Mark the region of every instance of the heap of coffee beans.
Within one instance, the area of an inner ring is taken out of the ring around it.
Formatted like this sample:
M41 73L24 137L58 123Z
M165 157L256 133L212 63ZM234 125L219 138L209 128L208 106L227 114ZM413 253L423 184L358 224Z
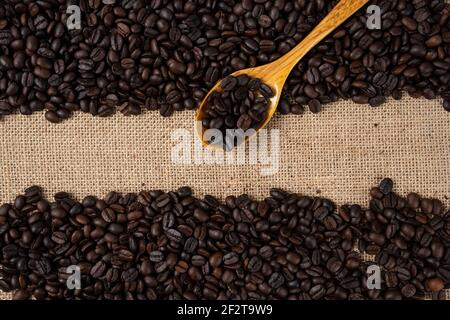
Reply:
M214 91L209 97L204 108L204 117L202 124L205 129L216 129L221 131L223 137L227 137L227 130L232 130L234 135L236 135L236 129L240 129L244 132L250 129L258 129L268 117L268 112L271 105L270 99L274 96L273 90L259 79L250 77L246 75L242 75L235 77L229 76L220 82L220 91Z
M213 85L236 70L261 65L275 60L297 45L334 6L337 1L233 0L222 1L178 0L146 1L142 0L117 0L105 5L102 0L80 0L75 3L81 10L80 29L67 12L68 1L59 0L3 0L0 4L0 116L18 112L27 115L44 109L46 120L59 122L78 110L100 116L109 116L118 110L127 115L140 114L142 109L159 110L162 116L171 116L175 110L194 109ZM300 114L307 105L312 112L319 112L323 104L342 99L351 99L357 103L377 106L385 102L387 95L399 99L404 90L414 97L423 96L430 99L440 96L444 97L444 107L450 111L450 52L449 5L442 0L371 0L371 4L379 5L382 11L381 30L369 30L366 25L367 17L363 9L318 46L294 69L287 82L279 108L282 114L292 113Z
M345 220L356 226L360 233L358 244L359 250L375 256L375 263L383 268L383 276L385 291L383 297L388 299L415 298L423 296L423 292L432 292L434 300L445 298L445 294L442 290L449 287L450 281L450 211L445 212L441 201L434 199L425 199L414 193L410 193L404 198L392 192L393 184L392 179L384 179L378 188L372 188L371 193L372 198L368 209L363 209L357 205L340 207L340 216ZM370 292L372 298L379 297L381 292L377 291Z
M445 289L450 287L450 212L444 213L440 201L420 198L416 193L403 198L392 192L392 180L386 179L373 191L369 208L363 209L356 204L337 208L330 200L293 194L273 188L268 198L257 202L246 195L226 197L223 202L209 195L201 199L194 197L190 188L183 187L174 192L153 191L122 195L111 191L103 200L89 195L79 203L64 192L56 193L53 203L44 199L38 186L29 188L12 203L0 205L0 291L14 291L15 299L164 299L421 299L429 292L433 299L445 299ZM367 289L368 267L373 264L381 268L380 289ZM81 272L81 288L70 287L71 276L76 268ZM366 262L355 249L356 244L362 252L375 255L375 262Z

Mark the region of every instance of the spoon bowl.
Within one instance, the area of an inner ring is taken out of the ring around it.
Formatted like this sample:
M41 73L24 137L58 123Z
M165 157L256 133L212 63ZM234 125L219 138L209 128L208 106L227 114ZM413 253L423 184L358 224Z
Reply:
M304 56L321 41L367 3L370 0L341 0L333 9L297 46L280 58L268 64L257 67L239 70L230 75L236 77L242 75L246 75L254 78L258 78L272 89L274 96L270 99L270 104L266 118L258 128L254 128L256 132L251 136L246 136L246 140L250 139L261 130L266 127L274 115L281 97L282 91L285 83L291 71ZM216 144L211 144L204 139L204 134L207 129L203 127L202 121L205 119L205 108L212 93L222 91L220 86L222 79L213 86L201 103L196 114L195 123L195 129L196 133L201 140L203 146L216 149L222 149L222 147Z

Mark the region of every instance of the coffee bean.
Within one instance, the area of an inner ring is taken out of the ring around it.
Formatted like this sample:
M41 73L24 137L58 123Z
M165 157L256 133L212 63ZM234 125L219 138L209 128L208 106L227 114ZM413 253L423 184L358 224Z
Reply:
M393 182L391 179L387 178L381 181L379 186L379 190L385 195L389 194L392 190L393 186Z
M406 284L408 285L403 286L401 290L402 295L407 298L410 298L414 296L416 292L416 290L415 286L411 284Z
M11 41L11 32L8 30L0 30L0 45L9 45Z
M273 273L270 277L268 281L269 286L273 288L273 289L277 289L283 285L285 280L283 276L279 273Z
M2 279L0 279L0 290L2 291L9 292L11 289L7 281L6 281Z
M128 282L130 282L135 281L139 274L137 269L135 268L131 268L127 270L126 270L123 272L121 277L123 281Z
M118 234L122 233L124 229L122 225L118 223L110 223L108 227L108 231L109 231L114 234ZM86 220L83 222L87 222Z
M90 55L90 58L95 62L100 62L105 58L106 54L106 53L104 49L100 47L97 47L93 49ZM62 61L64 62L63 59Z
M220 85L223 91L227 92L228 91L232 91L238 85L238 81L237 78L230 76L224 79L223 79Z
M238 129L247 130L251 128L252 124L252 117L247 114L244 114L239 117L237 122L236 125Z
M262 259L268 260L272 257L273 253L273 249L269 246L266 245L266 246L261 247L259 250L259 254Z
M270 99L271 98L275 95L271 87L270 87L264 83L262 83L259 88L261 93L266 99Z
M386 300L401 300L402 298L401 293L397 290L390 290L385 293L384 298Z
M210 264L213 268L217 268L221 265L223 260L222 261L223 256L222 253L215 253L209 258L209 262Z
M155 262L161 262L164 258L164 256L162 252L160 251L152 251L150 254L150 261Z
M100 278L105 273L106 267L105 263L102 261L98 261L92 268L90 272L91 276L94 278Z
M258 257L253 257L249 260L248 267L248 268L250 272L257 272L261 269L263 264L261 259Z
M309 294L311 295L312 299L317 300L322 298L326 293L325 287L323 285L319 284L317 285L316 285L310 289Z
M175 74L180 75L185 73L187 68L184 64L173 59L172 59L167 62L169 69L169 70Z
M322 108L320 101L316 99L314 99L310 101L308 105L311 112L314 113L319 113L321 110L321 106Z
M427 280L426 285L429 290L433 292L436 292L441 290L444 289L444 282L439 278L434 278Z
M309 8L287 2L262 1L255 3L210 6L205 3L180 5L177 1L169 1L163 6L157 4L148 7L141 2L133 4L131 0L116 4L113 9L98 1L86 11L85 5L80 7L88 29L75 35L62 24L65 5L57 4L43 11L31 3L32 9L23 10L11 3L5 3L5 10L11 13L7 20L3 19L0 32L0 45L12 47L0 57L0 67L20 74L21 81L11 81L4 71L3 76L6 86L0 88L0 97L20 98L24 103L11 105L8 111L0 111L2 115L15 113L30 114L43 108L32 107L38 99L44 106L56 99L58 103L46 111L56 112L58 118L50 114L45 117L53 122L59 122L71 116L64 105L75 104L73 111L80 110L102 117L114 114L116 109L127 115L138 115L143 109L159 110L162 116L171 116L176 111L195 108L215 82L237 70L262 65L273 61L294 47L334 6L334 1ZM443 0L400 8L394 4L374 0L375 5L382 4L384 17L383 31L388 30L384 36L360 27L364 12L357 13L305 57L287 79L278 111L283 114L302 114L302 106L309 105L314 112L319 112L317 101L324 105L341 98L376 107L382 105L390 95L397 99L401 98L401 90L405 89L416 97L422 96L432 99L445 95L450 79L443 74L450 69L447 49L450 39L445 23L446 12ZM63 86L65 90L54 90L56 94L43 94L47 82L53 87ZM98 97L95 107L80 107L91 104L87 97ZM247 112L256 123L265 115ZM262 86L260 91L267 99L271 94L269 88ZM28 22L19 32L11 26L23 25L23 20ZM236 123L237 119L230 117L222 125ZM104 30L112 28L113 32L106 36ZM365 86L352 87L352 83ZM21 94L25 90L31 94Z
M166 232L166 234L169 239L170 240L176 242L180 242L182 239L182 235L178 230L172 229L168 229Z
M102 210L101 215L104 221L111 223L116 221L116 213L110 208L104 208L106 209Z
M228 253L223 256L223 262L225 266L229 266L234 264L238 262L239 261L239 257L236 253L232 252Z
M51 238L55 243L60 244L64 244L67 240L67 239L66 235L62 232L54 232L51 237Z
M442 44L443 39L442 39L441 35L434 35L425 42L426 45L431 48L437 47Z
M16 300L28 300L30 297L30 292L28 290L24 289L20 289L14 293L13 299Z

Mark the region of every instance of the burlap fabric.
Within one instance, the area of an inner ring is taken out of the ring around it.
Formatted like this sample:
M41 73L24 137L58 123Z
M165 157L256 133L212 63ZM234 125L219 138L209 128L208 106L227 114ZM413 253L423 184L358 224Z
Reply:
M321 114L314 115L308 112L302 116L276 116L268 130L279 129L280 148L278 173L267 176L261 175L261 169L267 165L245 163L231 165L173 164L171 153L179 141L173 139L173 134L184 128L193 133L194 112L184 112L166 119L149 112L137 117L116 116L102 119L79 113L64 123L56 125L46 121L41 113L29 117L13 115L0 121L0 202L10 201L25 188L34 184L42 186L50 199L55 192L64 190L79 198L89 194L103 196L107 191L134 192L144 189L156 189L172 190L184 185L192 186L197 196L211 194L220 197L230 194L246 193L258 199L268 195L270 187L277 186L293 192L327 197L341 204L348 202L367 204L369 189L383 177L391 177L396 183L395 189L400 193L415 191L425 196L438 198L450 205L450 114L444 111L440 100L429 101L406 98L400 101L391 101L383 107L374 109L349 102L341 102L328 106ZM193 134L188 146L194 154ZM11 297L0 293L0 298Z

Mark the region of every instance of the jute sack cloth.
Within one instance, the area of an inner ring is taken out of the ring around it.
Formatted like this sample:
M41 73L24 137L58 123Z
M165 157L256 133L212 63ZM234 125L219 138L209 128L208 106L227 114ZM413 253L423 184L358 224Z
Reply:
M136 117L126 117L120 114L110 118L102 119L79 113L69 120L57 125L47 122L42 113L28 117L17 115L4 118L0 123L0 203L11 201L28 186L37 185L42 186L51 201L55 192L66 191L80 199L89 194L104 196L108 191L137 192L144 189L174 190L183 185L190 185L197 196L211 194L222 198L227 195L247 193L258 200L267 196L271 187L280 187L292 192L327 197L339 204L352 203L367 205L370 188L378 183L382 177L391 177L395 182L395 190L401 194L414 190L424 196L439 198L448 206L450 201L450 114L442 109L442 100L416 100L406 97L400 101L391 100L381 108L372 108L342 101L328 106L319 114L306 113L302 116L276 116L268 127L269 141L272 131L279 129L279 168L273 175L261 175L264 164L250 164L248 158L244 164L213 165L192 163L176 164L170 156L180 143L174 136L178 131L187 134L188 142L185 146L194 155L193 112L181 112L170 118L162 118L158 114L149 112ZM0 293L0 298L7 299L12 296Z

